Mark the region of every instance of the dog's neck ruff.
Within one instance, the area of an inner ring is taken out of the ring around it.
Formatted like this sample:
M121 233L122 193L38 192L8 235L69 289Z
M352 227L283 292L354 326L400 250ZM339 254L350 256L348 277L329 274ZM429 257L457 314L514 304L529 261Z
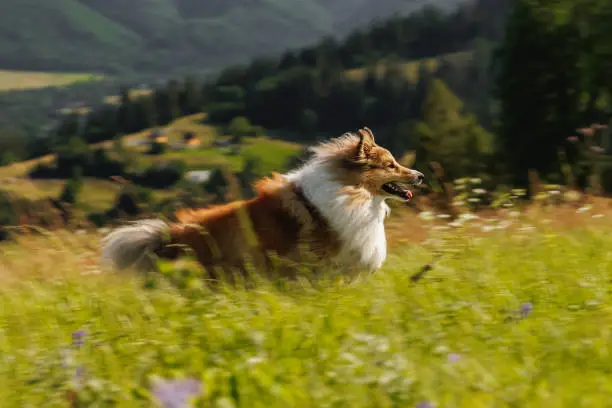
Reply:
M373 196L369 199L354 204L352 197L342 191L343 185L334 180L327 163L323 160L314 159L307 163L301 168L287 174L288 180L292 182L301 190L303 195L318 211L333 230L339 235L341 246L338 260L344 263L357 261L361 266L373 271L381 267L386 257L387 248L384 226L384 219L388 214L390 210L383 197Z

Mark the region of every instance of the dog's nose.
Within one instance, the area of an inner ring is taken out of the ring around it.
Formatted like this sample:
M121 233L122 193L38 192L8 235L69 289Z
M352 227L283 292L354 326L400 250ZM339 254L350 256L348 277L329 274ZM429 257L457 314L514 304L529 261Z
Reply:
M424 174L418 171L414 170L416 183L418 185L422 184L425 178Z

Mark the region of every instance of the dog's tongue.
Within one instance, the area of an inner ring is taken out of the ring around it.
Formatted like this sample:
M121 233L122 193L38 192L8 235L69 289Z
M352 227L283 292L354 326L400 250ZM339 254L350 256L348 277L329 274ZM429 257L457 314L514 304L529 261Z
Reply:
M411 190L407 189L405 193L404 194L404 198L408 200L412 199L413 198L413 194L412 194Z

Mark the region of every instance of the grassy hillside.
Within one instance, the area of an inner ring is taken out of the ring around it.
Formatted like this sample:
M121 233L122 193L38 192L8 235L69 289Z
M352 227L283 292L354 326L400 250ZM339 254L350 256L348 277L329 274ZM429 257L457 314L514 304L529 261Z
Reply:
M426 229L428 238L443 239L447 256L420 280L410 279L432 256L432 247L426 243L396 244L381 273L351 285L325 279L313 285L274 285L260 281L252 290L230 289L212 292L197 279L201 270L186 263L164 265L166 279L102 274L97 267L98 235L54 235L47 238L26 237L16 245L3 245L0 267L0 359L0 396L5 407L68 405L68 399L77 398L81 405L147 406L166 393L176 402L192 389L201 406L248 407L326 406L377 407L527 407L546 406L603 407L610 398L610 329L612 299L608 289L612 265L609 253L597 249L611 246L607 211L602 218L583 210L567 209L564 218L571 218L580 227L560 229L550 226L546 221L559 218L553 210L539 213L538 219L497 217L472 221L465 230L454 228L451 234L412 215L402 222ZM173 392L159 391L173 379L196 383Z
M0 68L11 69L55 70L77 70L113 72L138 71L176 72L222 66L239 60L243 61L255 55L308 44L327 34L343 34L356 27L366 24L374 17L387 16L395 12L409 12L423 4L396 0L386 0L384 6L375 7L364 1L337 0L332 2L293 0L274 0L238 1L231 2L188 0L136 0L128 2L117 0L61 0L50 2L42 2L35 0L8 0L0 4ZM456 4L455 0L437 0L435 4L446 5Z
M218 135L214 128L201 123L206 115L198 114L178 119L164 128L170 144L179 142L184 132L193 132L201 141L200 148L185 150L169 150L162 155L150 156L144 154L148 149L147 141L152 129L124 136L122 140L126 150L134 154L133 158L143 166L159 162L178 159L184 162L189 170L206 170L223 167L239 173L247 161L255 158L260 160L260 165L256 170L258 175L266 175L283 168L290 158L298 154L303 147L299 144L261 137L246 137L239 147L239 154L233 154L232 148L215 146L213 142L218 139L222 140L228 138L223 135ZM55 159L55 155L48 155L37 159L16 163L6 166L0 166L0 181L0 190L8 192L15 198L26 198L32 200L50 197L58 198L66 180L28 179L29 172L40 163L51 163ZM119 185L108 180L86 179L78 204L79 208L86 212L94 212L108 209L114 201L119 190ZM173 188L152 191L155 199L160 199L177 195L177 190ZM113 143L108 141L91 146L112 149Z
M422 67L429 72L434 72L439 68L441 61L445 61L453 67L460 67L470 61L473 57L473 52L469 51L462 51L459 52L442 55L432 58L428 58L405 62L402 64L405 75L411 82L416 83L419 78L419 69ZM346 71L346 73L349 78L358 79L363 79L367 72L367 68L357 68ZM384 64L381 63L376 67L378 76L384 74Z
M53 73L26 71L16 71L0 70L0 92L7 91L37 89L51 87L60 87L73 84L79 82L83 82L96 81L102 79L102 76L86 74L62 73Z

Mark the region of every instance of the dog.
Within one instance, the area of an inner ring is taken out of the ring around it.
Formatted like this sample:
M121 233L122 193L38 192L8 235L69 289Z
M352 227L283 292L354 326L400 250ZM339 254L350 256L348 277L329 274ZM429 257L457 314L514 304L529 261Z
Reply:
M285 174L275 173L254 183L256 194L254 198L201 209L185 209L175 212L176 222L168 222L158 219L140 220L112 231L102 239L102 260L117 270L132 268L142 271L156 270L155 257L175 259L189 249L214 281L220 278L219 271L236 270L244 273L246 261L266 270L271 267L270 254L299 263L305 250L319 264L334 265L366 272L370 274L379 269L385 261L387 249L384 221L391 211L385 200L391 199L407 202L413 198L411 187L420 185L425 178L421 172L401 166L388 150L376 144L373 132L365 127L355 132L349 132L310 148L312 155L302 166Z

